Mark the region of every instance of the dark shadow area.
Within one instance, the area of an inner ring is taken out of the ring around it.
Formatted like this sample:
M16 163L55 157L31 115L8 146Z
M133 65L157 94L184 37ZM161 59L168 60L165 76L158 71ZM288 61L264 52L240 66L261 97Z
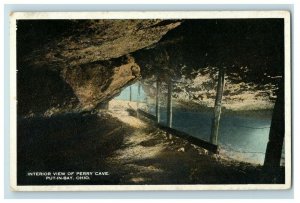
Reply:
M18 115L42 114L46 111L54 107L55 108L64 109L64 111L70 110L76 106L79 102L72 89L60 76L59 72L55 70L51 70L46 68L40 68L25 67L18 69L17 78L17 94L18 106L17 104Z
M106 114L96 114L84 113L82 114L66 114L55 116L49 118L39 117L24 119L19 119L17 128L18 132L17 143L18 149L17 156L18 178L18 184L21 185L78 184L118 184L118 176L102 176L92 177L90 181L45 181L43 177L28 177L27 172L43 172L47 171L51 172L60 171L110 171L105 164L105 158L111 154L122 145L123 139L125 134L130 132L130 128L116 119ZM124 130L126 127L126 133Z
M275 182L268 180L268 174L265 174L262 167L240 162L228 161L214 159L210 156L206 155L201 155L194 149L191 147L187 151L171 153L167 151L163 152L153 159L146 159L137 161L133 164L146 167L154 165L164 171L163 173L155 174L155 180L159 180L153 183L153 180L149 181L149 184L270 184ZM281 167L279 178L276 182L277 184L284 183L284 167ZM189 157L191 156L195 157L192 159Z
M197 73L195 70L207 67L227 67L226 73L229 78L237 82L243 81L246 82L253 82L259 85L263 85L271 82L276 83L272 77L284 74L284 20L279 19L227 19L185 20L181 25L167 33L154 48L140 50L133 54L140 66L144 68L141 73L144 78L148 78L157 73L161 75L168 75L173 74L173 77L177 77L181 78L183 74L186 78L194 78ZM237 74L240 78L237 81Z

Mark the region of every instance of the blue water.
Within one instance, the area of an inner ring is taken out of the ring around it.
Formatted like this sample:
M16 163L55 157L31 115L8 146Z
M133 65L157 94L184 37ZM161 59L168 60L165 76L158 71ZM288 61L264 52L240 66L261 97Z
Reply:
M116 97L113 99L120 100L130 100L130 87L131 89L132 94L131 97L132 101L139 102L145 102L147 97L141 85L140 90L140 96L138 93L138 88L139 84L137 83L136 83L132 85L127 87Z
M259 119L255 117L233 115L229 115L223 114L220 121L220 127L218 140L220 144L226 146L231 147L235 150L241 150L249 152L259 152L264 153L266 149L270 127L271 121L270 119ZM213 116L213 112L190 112L182 111L177 109L173 109L173 118L172 127L178 130L180 130L198 138L208 141L210 140L211 126ZM161 119L160 123L166 125L166 110L161 108Z
M269 133L271 122L271 118L261 118L250 116L235 115L229 114L231 115L222 114L220 123L218 143L221 148L221 154L237 160L259 164L263 164ZM173 108L172 127L173 128L208 142L210 141L211 127L213 115L213 112L197 112L185 111ZM162 107L160 110L160 123L167 126L166 115L166 109ZM154 106L151 106L149 114L155 114Z
M259 164L263 164L267 144L271 122L271 117L263 117L244 115L226 114L222 114L220 124L218 142L221 149L221 154L237 160ZM209 142L210 138L212 118L213 118L213 112L208 112L189 111L173 108L172 128L179 130L193 136ZM137 85L132 86L132 101L146 102L144 90L141 87L140 97L138 97L137 90ZM165 106L161 106L160 111L160 123L167 126L166 115L167 115ZM129 100L129 88L126 88L116 99ZM155 115L155 104L147 104L148 108L148 113ZM282 158L282 163L284 163L284 151L283 149Z

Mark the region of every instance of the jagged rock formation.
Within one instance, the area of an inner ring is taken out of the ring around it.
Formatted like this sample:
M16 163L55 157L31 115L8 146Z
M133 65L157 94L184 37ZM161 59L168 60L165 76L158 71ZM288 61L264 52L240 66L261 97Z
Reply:
M228 20L213 19L209 20L192 20L184 21L181 25L164 36L157 45L151 49L145 49L134 53L137 62L142 67L146 67L141 70L142 78L150 78L144 84L144 88L148 95L155 97L150 93L155 92L155 79L158 75L161 81L166 81L170 78L174 81L173 98L180 101L185 107L190 106L194 103L199 104L205 107L210 107L214 106L217 74L219 67L225 68L225 85L223 97L223 106L228 109L235 110L251 110L272 109L276 98L279 81L283 79L284 70L283 23L282 19L242 19ZM166 94L166 88L162 87L162 92Z
M198 69L194 78L188 78L184 77L173 81L173 91L172 95L173 99L173 107L184 108L191 108L195 110L200 110L206 107L213 108L215 103L218 70L215 68L207 68ZM226 74L225 80L225 84L222 102L223 108L236 111L245 110L272 110L274 105L274 100L276 97L277 85L273 83L268 83L263 85L259 85L252 82L246 83L242 81L237 82L233 80ZM147 80L143 81L143 89L149 97L148 100L155 103L156 91L156 83L154 78L150 78ZM167 91L167 83L162 82L161 86L160 97L161 105L166 105Z
M96 63L90 64L86 67L76 67L68 68L63 70L63 78L70 86L74 91L74 93L79 100L80 104L82 105L83 109L91 109L96 107L100 102L105 101L111 98L120 92L122 88L137 80L140 76L140 67L135 63L134 59L130 58L124 64L116 65L111 67L107 65Z
M91 110L120 92L122 88L137 80L140 76L140 67L129 54L158 42L168 31L180 25L180 21L154 20L65 20L29 21L18 21L17 41L18 63L18 112L22 115L29 115L37 113L50 115L55 112L68 111L75 108L79 110Z

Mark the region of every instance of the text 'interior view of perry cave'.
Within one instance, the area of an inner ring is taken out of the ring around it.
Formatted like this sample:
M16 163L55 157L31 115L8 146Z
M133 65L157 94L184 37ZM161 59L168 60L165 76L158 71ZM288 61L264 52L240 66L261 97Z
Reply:
M283 19L197 19L71 20L17 20L17 185L110 185L209 184L281 184L285 182L284 115L284 22Z

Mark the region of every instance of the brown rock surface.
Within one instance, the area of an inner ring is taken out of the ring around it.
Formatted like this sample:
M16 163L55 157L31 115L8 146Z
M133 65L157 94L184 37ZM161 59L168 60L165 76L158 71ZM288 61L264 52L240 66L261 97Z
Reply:
M39 21L18 21L17 41L18 45L18 69L19 73L18 86L18 99L21 103L19 106L19 112L24 115L39 113L44 113L51 108L62 109L70 105L71 98L75 98L78 103L73 102L70 108L74 108L87 110L91 110L117 94L125 87L133 82L140 77L140 68L129 54L158 42L168 31L178 26L180 21L156 20L140 20L65 20L57 21L53 20ZM38 109L32 101L48 99L60 93L56 92L63 86L49 89L47 83L51 83L49 87L56 86L54 81L46 82L54 79L48 75L55 71L55 80L62 80L56 84L64 83L64 89L73 90L73 96L69 90L67 99L61 102L59 98L52 102L40 102ZM28 80L32 75L34 70L42 73L36 78ZM33 85L39 87L35 94L36 87L26 88ZM40 95L42 91L43 96Z

